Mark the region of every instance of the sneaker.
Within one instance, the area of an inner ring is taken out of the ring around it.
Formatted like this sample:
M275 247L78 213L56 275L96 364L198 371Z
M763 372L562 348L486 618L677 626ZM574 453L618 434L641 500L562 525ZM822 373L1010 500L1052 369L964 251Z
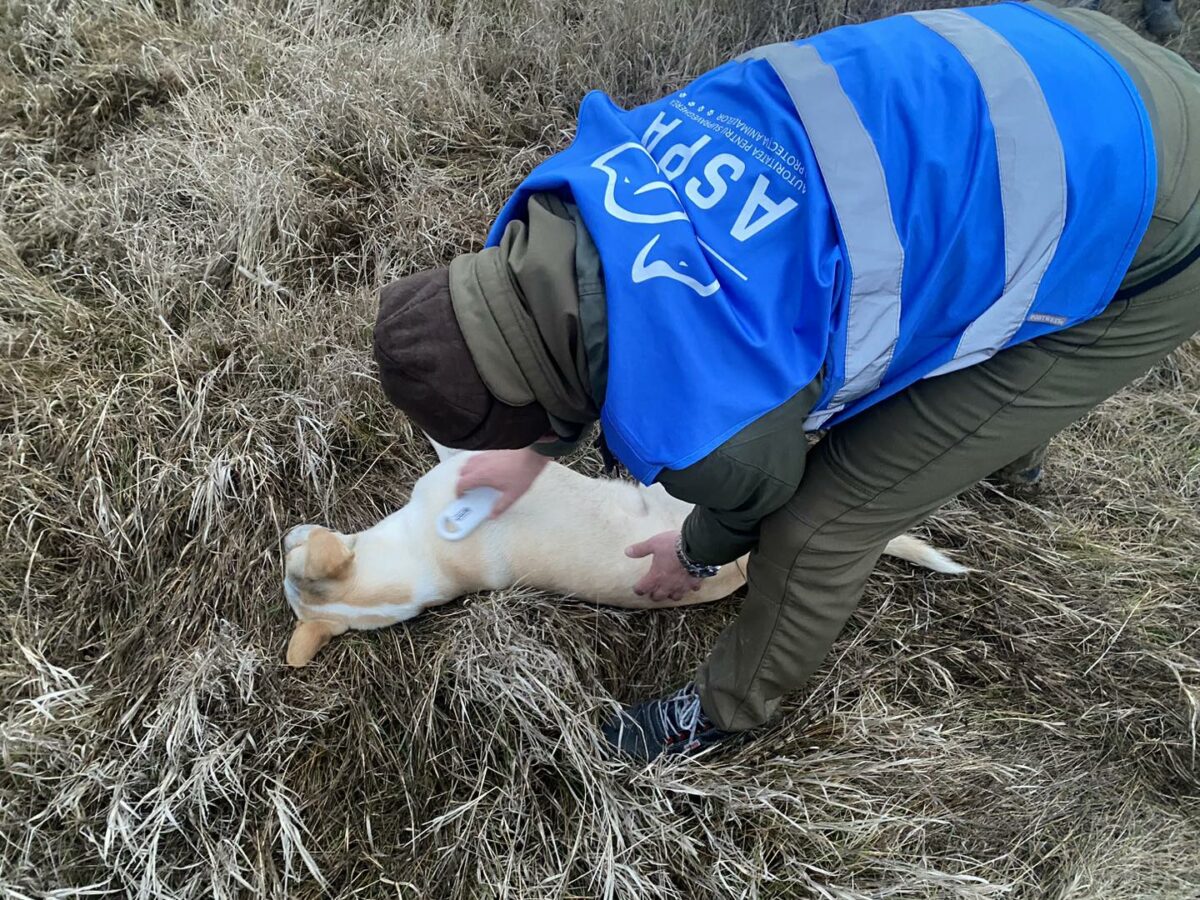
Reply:
M999 471L984 479L986 483L1005 491L1015 497L1025 499L1033 499L1042 492L1044 474L1041 466L1036 466L1021 470L1013 470L1007 469Z
M739 733L720 730L704 713L694 683L689 683L666 697L653 699L625 708L602 726L602 733L610 744L629 756L645 761L652 760L664 754L692 756L709 747L734 737Z
M1043 469L1040 465L1030 468L1014 472L1005 473L1005 478L1010 485L1029 488L1037 487L1042 483L1044 475Z

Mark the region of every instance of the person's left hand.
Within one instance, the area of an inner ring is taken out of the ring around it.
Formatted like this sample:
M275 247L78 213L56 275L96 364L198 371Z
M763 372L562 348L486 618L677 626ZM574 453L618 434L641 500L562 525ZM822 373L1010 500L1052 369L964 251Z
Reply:
M679 535L678 531L667 531L628 547L625 552L628 557L636 559L653 556L653 561L649 572L637 582L633 591L640 596L648 595L655 601L680 600L690 592L699 590L702 580L689 575L680 562L676 554L676 541Z

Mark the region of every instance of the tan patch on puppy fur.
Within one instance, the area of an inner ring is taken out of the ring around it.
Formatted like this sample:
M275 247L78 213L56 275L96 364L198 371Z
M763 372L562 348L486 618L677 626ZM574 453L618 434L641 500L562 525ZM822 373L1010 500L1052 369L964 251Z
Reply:
M328 580L342 577L353 560L353 554L340 539L325 528L315 528L306 541L305 578L315 580Z

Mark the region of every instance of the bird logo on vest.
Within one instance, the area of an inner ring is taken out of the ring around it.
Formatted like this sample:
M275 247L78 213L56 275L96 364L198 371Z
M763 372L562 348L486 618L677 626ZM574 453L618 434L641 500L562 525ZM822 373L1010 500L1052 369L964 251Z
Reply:
M681 284L702 297L712 296L722 288L710 264L714 261L744 282L749 277L700 237L700 224L691 217L671 180L680 179L692 208L707 215L729 197L739 210L728 236L743 243L797 207L795 198L772 199L767 195L771 179L759 172L745 198L732 197L728 189L747 171L746 161L729 152L713 152L711 135L670 145L657 159L653 154L663 138L684 123L678 117L669 121L661 111L639 141L626 141L607 150L594 159L590 166L605 175L603 202L606 213L619 221L636 225L657 225L656 233L646 239L633 261L630 276L634 284L664 278ZM652 260L649 255L656 248L670 252ZM672 229L678 229L675 241L668 237Z
M644 146L636 142L628 142L609 149L590 164L605 175L604 206L607 213L620 221L636 224L662 224L678 221L689 221L673 185L661 178L645 179L646 168L657 175L660 170ZM695 260L690 266L687 260L679 259L675 268L666 258L650 259L650 253L664 235L660 230L647 240L635 258L630 277L635 284L659 278L666 278L683 284L702 297L710 296L721 288L718 280L703 281L682 270L690 267L702 272L708 266L701 260Z

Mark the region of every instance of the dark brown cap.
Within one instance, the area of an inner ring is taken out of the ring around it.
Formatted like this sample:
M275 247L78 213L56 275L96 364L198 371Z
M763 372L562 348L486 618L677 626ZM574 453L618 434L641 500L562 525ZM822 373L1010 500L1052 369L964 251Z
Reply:
M544 409L536 403L518 407L510 406L494 398L481 378L450 303L449 269L441 268L409 275L382 287L374 335L374 355L385 395L436 442L455 449L501 449L527 447L552 429Z

